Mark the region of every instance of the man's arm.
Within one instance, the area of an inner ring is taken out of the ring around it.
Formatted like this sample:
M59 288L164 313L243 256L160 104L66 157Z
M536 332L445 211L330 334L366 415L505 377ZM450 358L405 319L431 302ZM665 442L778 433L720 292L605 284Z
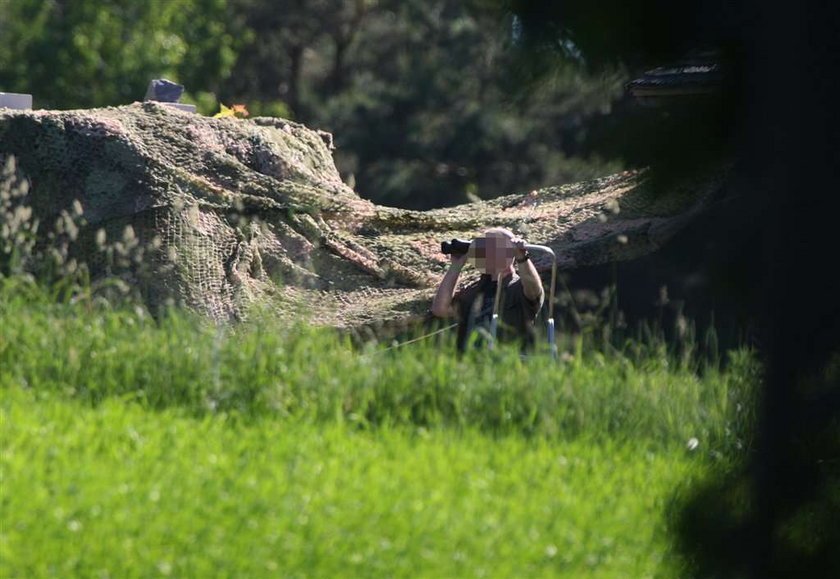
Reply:
M459 256L452 255L451 260L451 264L439 286L431 307L432 314L437 317L444 318L448 318L455 317L457 314L452 304L456 286L461 270L467 259L467 255Z
M522 284L524 293L527 299L533 302L537 302L541 304L544 298L544 292L541 279L532 261L530 259L521 263L517 263L517 268ZM514 240L513 242L515 259L520 259L524 258L526 254L525 244L524 240Z

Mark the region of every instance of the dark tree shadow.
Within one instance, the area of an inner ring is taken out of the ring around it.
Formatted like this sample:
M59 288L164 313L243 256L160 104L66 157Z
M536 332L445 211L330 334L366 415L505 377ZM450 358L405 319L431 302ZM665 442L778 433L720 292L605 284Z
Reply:
M696 577L840 577L840 278L835 271L840 263L840 45L838 5L830 2L773 4L754 1L677 3L654 0L549 3L523 0L508 3L520 18L523 59L530 50L539 50L541 63L546 49L559 38L573 40L592 65L616 59L631 63L667 63L700 44L714 46L724 54L730 71L727 107L669 116L659 132L649 117L631 118L629 125L603 120L601 133L617 135L611 153L646 160L633 146L652 138L647 153L659 175L678 174L708 155L708 147L731 148L735 163L732 182L742 199L724 226L711 225L708 232L716 255L692 255L714 280L706 287L713 301L730 300L756 324L764 371L753 447L742 465L711 480L678 508L678 542ZM630 137L637 131L646 132L636 141ZM691 130L708 124L699 134Z

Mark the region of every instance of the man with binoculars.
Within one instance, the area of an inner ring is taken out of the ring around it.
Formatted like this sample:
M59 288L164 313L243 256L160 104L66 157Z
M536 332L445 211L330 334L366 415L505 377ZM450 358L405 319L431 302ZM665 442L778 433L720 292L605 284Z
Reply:
M525 241L517 237L509 230L502 228L494 228L485 232L483 236L469 242L458 240L442 243L442 251L450 254L451 263L436 293L431 309L433 315L440 318L458 317L458 350L463 352L473 331L488 333L494 313L498 313L499 324L498 339L504 341L520 339L525 348L534 344L534 322L544 300L544 292L541 279L528 254ZM456 293L455 289L463 266L469 258L473 258L477 269L483 272L481 278Z

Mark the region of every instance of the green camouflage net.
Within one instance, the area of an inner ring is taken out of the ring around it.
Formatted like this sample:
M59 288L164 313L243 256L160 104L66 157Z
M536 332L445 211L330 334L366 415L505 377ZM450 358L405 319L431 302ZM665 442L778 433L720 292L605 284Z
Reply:
M636 258L659 248L702 208L718 181L706 178L659 197L648 189L644 173L629 172L591 181L425 212L409 211L376 205L359 197L342 181L331 156L332 136L280 118L209 118L154 103L137 103L123 107L69 111L0 111L0 156L14 155L31 185L30 201L39 216L48 219L78 199L84 208L87 260L96 272L95 233L102 228L112 240L129 224L142 243L157 239L160 248L146 255L144 281L151 307L171 298L216 320L241 319L257 304L289 318L310 317L314 323L338 327L402 321L424 315L448 261L440 252L440 242L456 237L473 238L492 226L507 227L531 242L550 246L556 253L560 269ZM537 256L537 269L550 270L550 260ZM476 278L476 272L468 268L463 282Z

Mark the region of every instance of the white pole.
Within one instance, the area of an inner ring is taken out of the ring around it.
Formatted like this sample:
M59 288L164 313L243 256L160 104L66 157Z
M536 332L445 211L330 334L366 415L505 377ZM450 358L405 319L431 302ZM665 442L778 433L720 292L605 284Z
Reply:
M540 245L526 244L525 248L529 251L539 251L551 255L552 261L552 272L550 288L549 302L548 335L548 342L553 356L557 358L557 349L555 341L555 324L553 314L556 283L557 267L557 261L554 251L549 247Z
M490 330L491 340L489 346L491 350L494 346L497 335L498 315L503 278L500 274L497 278L497 282L496 293L494 301L494 306Z

